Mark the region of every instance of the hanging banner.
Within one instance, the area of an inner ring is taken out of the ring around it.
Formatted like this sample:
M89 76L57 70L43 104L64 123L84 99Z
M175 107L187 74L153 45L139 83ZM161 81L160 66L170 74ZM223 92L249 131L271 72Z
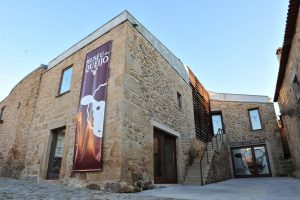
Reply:
M81 92L79 106L76 118L76 123L75 144L73 166L73 171L96 171L101 170L101 151L105 109L108 75L111 51L112 42L110 41L87 54L86 56L81 88Z

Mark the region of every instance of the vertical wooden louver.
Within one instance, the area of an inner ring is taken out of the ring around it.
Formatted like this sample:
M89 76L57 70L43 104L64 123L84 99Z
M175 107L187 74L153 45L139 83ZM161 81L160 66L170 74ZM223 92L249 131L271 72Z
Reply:
M211 123L210 106L209 94L197 78L189 68L189 76L190 84L192 89L193 97L193 103L194 113L195 127L196 137L204 142L206 142L210 141L213 135Z

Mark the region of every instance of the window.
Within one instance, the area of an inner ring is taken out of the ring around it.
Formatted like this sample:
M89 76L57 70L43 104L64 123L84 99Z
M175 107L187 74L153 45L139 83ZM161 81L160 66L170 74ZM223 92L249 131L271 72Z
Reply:
M61 79L59 91L59 95L62 94L63 94L69 91L70 90L71 82L72 75L73 69L72 67L69 67L63 70Z
M295 75L293 82L293 87L292 85L294 93L296 97L297 101L299 101L300 97L300 82L298 80L297 76Z
M259 109L257 108L253 108L255 109L249 109L248 112L249 116L252 129L253 130L258 130L262 129L260 116L259 111Z
M180 93L178 91L177 94L177 103L179 108L182 108L182 97Z
M212 118L213 130L214 134L223 134L224 130L223 127L223 123L222 116L221 112L213 112L212 114Z
M0 124L4 123L3 122L3 118L2 120L3 113L5 109L5 107L4 105L1 109L0 114Z

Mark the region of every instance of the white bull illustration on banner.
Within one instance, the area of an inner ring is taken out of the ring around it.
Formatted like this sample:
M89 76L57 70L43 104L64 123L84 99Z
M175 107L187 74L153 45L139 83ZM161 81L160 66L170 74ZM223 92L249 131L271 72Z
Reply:
M97 101L94 97L97 91L102 87L108 84L106 83L99 85L97 89L94 91L93 95L87 95L82 98L80 102L82 106L83 105L88 105L87 108L86 113L87 111L87 121L89 125L93 131L93 134L98 137L102 137L103 131L104 114L105 108L105 101ZM89 119L90 111L89 113L90 106L92 106L93 118L93 123L90 122ZM92 124L94 125L92 127L91 123Z

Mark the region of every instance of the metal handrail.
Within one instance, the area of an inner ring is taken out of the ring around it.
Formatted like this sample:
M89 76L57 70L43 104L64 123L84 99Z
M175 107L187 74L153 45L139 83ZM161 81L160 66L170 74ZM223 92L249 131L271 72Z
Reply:
M224 131L220 128L219 127L217 134L214 135L211 140L206 143L204 152L203 152L201 157L200 160L200 167L201 183L202 187L204 184L203 176L202 163L203 160L206 153L207 164L209 164L208 149L207 149L209 142L211 142L212 146L212 149L214 149L213 142L213 138L215 138L217 147L217 151L219 152L218 135L222 136L221 137L221 142L224 143L223 132Z
M200 168L201 182L202 187L204 185L203 178L202 161L204 157L205 153L205 152L209 152L207 150L208 143L210 142L207 142L205 148L204 152L202 154L200 161Z

